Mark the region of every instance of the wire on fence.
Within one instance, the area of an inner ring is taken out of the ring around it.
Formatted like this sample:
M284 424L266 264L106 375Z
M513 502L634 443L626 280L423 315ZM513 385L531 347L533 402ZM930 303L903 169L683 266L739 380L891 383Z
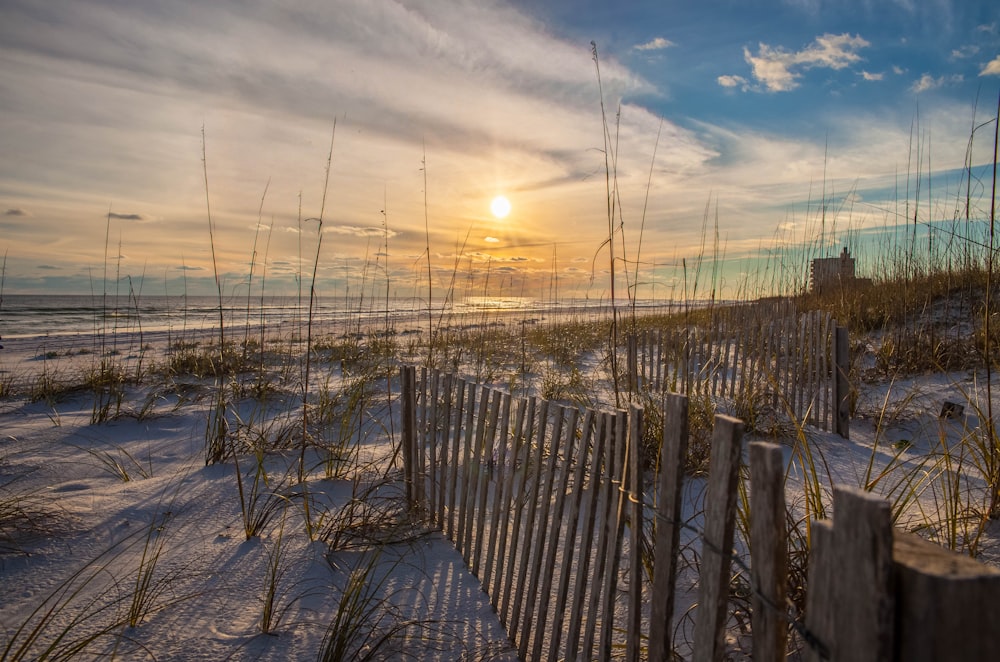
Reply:
M703 545L721 556L728 555L731 561L743 571L750 578L750 588L752 593L760 599L761 603L776 613L793 628L802 639L821 659L826 660L830 659L829 647L804 625L798 608L790 598L786 598L786 606L782 608L776 604L753 583L751 569L743 560L736 550L722 550L705 538L703 531L683 521L678 521L659 512L655 505L644 500L642 504L645 508L651 508L657 520L674 525L678 525L683 529L698 535ZM625 495L634 501L635 497L634 493Z

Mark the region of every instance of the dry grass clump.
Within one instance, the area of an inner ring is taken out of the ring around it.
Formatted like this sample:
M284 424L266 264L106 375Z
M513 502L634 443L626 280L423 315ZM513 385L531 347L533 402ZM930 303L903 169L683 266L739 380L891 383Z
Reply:
M65 518L52 508L39 495L22 493L12 490L9 482L0 487L0 553L24 553L24 547L33 541L49 537L65 526Z
M601 321L585 320L583 321L534 326L526 332L527 343L545 359L549 359L557 365L570 367L579 366L586 355L607 344L609 336L609 323L606 319Z
M820 293L808 292L797 297L797 303L805 310L817 309L829 311L840 324L847 326L855 337L868 334L876 339L874 377L879 378L930 372L975 369L983 366L986 360L997 361L1000 357L996 320L990 321L990 339L985 334L986 293L989 274L984 267L968 266L958 269L942 267L904 275L888 275L871 282L829 289Z

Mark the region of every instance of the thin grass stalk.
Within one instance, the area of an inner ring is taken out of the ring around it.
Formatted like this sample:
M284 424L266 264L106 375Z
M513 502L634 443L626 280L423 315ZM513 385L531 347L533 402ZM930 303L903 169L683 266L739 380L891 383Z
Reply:
M329 151L325 174L325 179L319 217L307 220L316 220L318 236L309 293L309 303L307 319L307 334L305 367L303 389L302 436L298 469L298 479L300 483L304 483L305 475L305 456L309 438L308 423L308 398L310 382L311 359L313 350L312 345L313 317L318 266L321 251L323 234L323 218L328 190L336 128L336 119L334 119ZM306 524L311 533L311 524L309 516L308 497L303 500L306 517Z
M425 248L427 263L427 278L428 300L427 304L428 316L428 365L433 366L434 339L433 318L433 281L429 224L427 178L426 146L424 142L421 166L423 178L423 202L425 226Z
M205 129L203 124L202 129L202 158L207 217L214 278L218 303L219 327L219 363L215 370L216 381L215 388L215 399L209 414L206 431L206 466L224 460L227 431L226 409L228 405L223 386L225 359L225 339L223 305L223 291L216 254L214 236L214 224L211 213L207 162Z
M617 319L615 255L614 246L615 220L615 199L618 191L612 186L612 176L617 177L616 166L612 166L611 142L605 107L598 53L596 42L591 41L592 56L595 66L599 92L602 123L602 134L604 143L606 198L608 229L608 235L605 241L609 250L611 321L609 335L609 348L611 360L611 367L616 403L616 407L620 406L620 392L617 355L618 349L618 330Z
M998 155L998 145L1000 145L1000 93L998 93L997 113L994 122L994 140L989 235L990 250L987 263L988 271L984 319L984 335L986 370L987 410L987 432L991 445L989 483L991 491L990 507L988 513L991 520L1000 517L1000 441L997 437L993 412L992 393L992 369L990 321L992 316L991 291L994 273L995 245L995 225Z

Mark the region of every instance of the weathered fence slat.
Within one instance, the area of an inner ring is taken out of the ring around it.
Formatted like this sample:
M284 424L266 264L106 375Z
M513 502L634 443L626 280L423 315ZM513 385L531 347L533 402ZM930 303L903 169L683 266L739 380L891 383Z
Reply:
M417 454L416 459L415 486L421 503L426 506L428 498L427 487L427 469L426 456L427 452L426 444L422 443L427 433L427 417L428 409L427 405L428 391L427 368L421 367L420 376L417 386L418 401L417 408L418 417L415 437Z
M517 507L514 512L513 520L511 526L510 551L504 583L502 604L500 609L501 619L513 639L512 629L516 630L518 620L519 608L511 605L511 599L513 595L515 605L519 603L520 593L514 593L514 577L523 563L520 553L521 545L520 536L522 525L522 518L528 492L529 470L529 462L535 426L537 399L532 397L528 403L528 412L524 422L526 426L518 455L518 464L521 468L519 472L520 477L516 482Z
M643 568L642 560L643 510L644 494L640 459L641 451L643 423L643 409L633 404L629 411L628 446L627 460L628 464L626 489L625 494L629 500L627 505L630 536L629 597L626 648L626 659L630 662L638 662L640 637L642 628Z
M610 502L612 512L606 528L609 534L607 542L606 553L609 558L608 569L604 577L604 604L601 619L601 629L599 643L599 654L602 659L611 659L614 629L614 616L618 585L622 545L625 521L624 515L627 485L624 481L627 463L627 447L628 421L625 411L617 411L614 428L615 439L614 450L614 478L612 482L614 493Z
M508 465L504 477L502 495L496 512L501 515L498 545L498 550L496 556L496 577L493 587L491 603L497 607L502 623L504 619L504 611L500 606L503 602L503 587L510 556L508 544L508 539L512 525L509 518L514 490L515 480L520 462L520 454L522 447L523 429L528 401L521 399L518 403L514 425L509 436L508 447Z
M437 469L437 453L439 422L438 418L439 392L441 375L439 371L433 370L430 376L431 383L430 390L430 405L429 426L424 430L425 438L424 443L428 449L429 471L428 469L429 513L435 513L437 510L439 483Z
M530 636L535 631L538 637L544 634L539 630L533 630L533 625L538 617L539 599L539 588L542 578L543 560L546 543L549 542L548 531L553 493L556 480L556 473L559 469L558 459L566 414L565 408L554 404L555 414L546 463L540 493L537 498L540 510L536 512L536 516L529 520L533 527L533 544L531 552L531 564L528 575L527 603L525 608L519 652L522 659L526 658ZM540 445L539 468L541 468L545 449L544 441Z
M705 529L702 538L702 563L700 571L700 583L699 606L694 635L694 661L712 662L722 658L723 642L734 531L737 480L740 462L743 431L743 423L728 416L717 415L715 419L707 490L705 500Z
M595 423L594 444L591 453L590 481L586 490L584 505L586 509L581 535L581 539L589 542L583 546L579 562L567 636L567 649L566 658L567 662L575 662L578 652L585 652L584 658L589 660L591 648L581 647L580 636L585 611L584 607L588 586L593 593L596 584L591 581L590 568L593 547L591 543L596 525L596 517L599 506L602 481L602 470L605 454L608 416L604 414L595 414Z
M478 524L476 513L478 502L478 490L483 467L483 448L488 420L487 410L489 405L492 390L484 386L478 387L479 397L478 402L474 396L470 402L477 402L479 408L470 407L470 411L478 411L467 434L467 441L471 442L467 450L469 454L465 465L466 477L466 500L463 507L465 517L464 536L462 544L463 554L466 563L471 569L475 564L473 558L475 550L473 546L474 538L474 529Z
M812 520L810 524L810 551L807 584L805 625L813 641L808 641L803 655L807 662L819 662L830 659L827 643L832 641L834 626L833 620L835 603L833 597L835 582L834 572L833 525L829 520Z
M568 419L563 427L565 431L560 436L565 435L564 454L564 461L555 465L559 476L559 482L554 487L555 500L553 506L546 558L542 567L536 632L532 649L532 658L536 660L543 659L541 655L546 628L549 606L552 595L550 588L554 585L556 558L562 536L562 530L566 491L569 485L569 479L574 460L576 433L579 412L575 408L563 411L560 420L568 414ZM566 539L566 547L572 546L576 541ZM554 444L552 455L558 457Z
M525 526L533 530L539 499L539 493L543 477L541 468L543 464L549 402L542 399L538 408L539 412L537 420L534 460L533 465L529 467L532 476L530 486L526 494L527 505L528 509ZM508 631L512 640L517 641L518 629L521 624L521 615L530 564L533 539L529 534L525 540L520 551L517 578L513 606L513 613Z
M416 399L413 389L413 384L409 377L413 369L409 366L404 366L399 369L399 376L401 384L400 390L403 403L403 431L400 440L400 454L403 459L403 486L406 491L406 499L411 503L416 503L416 495L413 490L413 447L416 442L413 438L414 431L413 418L416 408Z
M897 583L897 598L896 613L898 638L896 650L897 659L909 662L929 662L946 659L963 660L984 660L997 658L997 629L1000 619L1000 571L922 539L913 534L896 531L894 535L893 549L894 573Z
M688 398L682 395L667 394L663 407L663 439L659 461L659 482L654 535L654 571L649 636L649 658L651 662L666 662L672 658L672 648L671 637L675 587L681 525L682 489L688 441Z
M466 381L458 378L456 386L457 401L454 410L453 435L449 454L452 459L450 469L448 505L447 537L457 544L458 534L456 529L458 484L458 466L460 462L460 444L462 439L464 407L466 387Z
M467 530L470 525L470 498L469 493L471 481L471 473L473 442L475 436L477 395L481 389L478 384L469 382L467 386L468 391L465 415L464 437L462 447L462 453L461 482L459 487L458 520L458 528L455 541L457 548L468 566L469 562L467 539Z
M486 555L486 565L482 575L484 591L489 595L499 582L494 580L493 573L498 539L501 535L501 527L500 514L507 511L508 506L504 506L505 490L507 483L507 475L513 471L507 467L508 449L510 445L509 430L511 407L511 396L506 393L502 393L499 416L500 426L495 463L491 464L491 472L494 477L494 485L492 505L490 516L490 533ZM506 521L504 521L502 535L506 536Z
M595 549L595 571L593 575L587 612L589 616L585 628L582 649L585 658L589 659L593 657L593 650L598 622L603 621L604 613L599 611L601 604L601 595L605 584L604 577L608 571L608 540L613 534L611 521L613 510L614 481L617 474L616 460L617 454L616 414L605 413L604 471L599 491L598 514L599 527L597 545Z
M566 515L568 526L564 539L566 543L564 547L562 567L560 571L557 598L554 613L548 659L558 659L566 607L568 599L578 531L582 501L586 492L584 486L590 450L591 446L596 444L593 437L595 415L592 410L587 410L584 415L580 443L576 454L572 488L568 504L569 510ZM581 546L586 550L590 544L590 537L584 534L581 538ZM575 642L567 638L567 646L574 646ZM580 571L578 576L585 576L585 571ZM597 472L592 472L591 481ZM568 651L565 658L571 658Z
M849 338L847 328L837 326L835 333L835 394L834 401L836 405L836 433L845 439L849 438L850 397L849 374Z
M450 438L453 395L453 376L449 373L445 373L442 387L443 409L441 414L443 426L438 435L440 446L439 488L437 518L437 525L444 530L448 481L448 469L450 464L454 462L454 456L448 452Z
M875 495L853 488L834 486L834 530L833 543L834 557L843 572L838 572L833 597L835 603L854 605L851 609L839 609L835 610L833 653L834 659L862 662L892 659L893 649L894 604L892 590L892 541L891 512L889 502Z
M785 609L787 566L787 532L785 519L784 466L781 447L772 443L754 442L749 445L750 483L751 487L750 518L751 580L754 590L752 604L753 660L763 662L784 659L787 636L787 626L783 616Z

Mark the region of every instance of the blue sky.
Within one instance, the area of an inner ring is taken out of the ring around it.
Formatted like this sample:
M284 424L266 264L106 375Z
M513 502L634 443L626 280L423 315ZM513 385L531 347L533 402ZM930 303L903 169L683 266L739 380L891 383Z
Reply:
M895 223L899 209L912 201L921 223L954 218L970 133L995 115L1000 75L1000 8L988 1L569 2L366 1L330 0L250 1L0 0L0 251L6 253L5 292L91 292L108 271L144 280L147 293L208 292L212 279L202 135L219 269L228 292L245 288L251 261L277 294L292 289L315 255L321 210L324 218L319 277L323 293L336 296L381 278L400 296L425 289L428 248L438 293L460 272L468 293L542 295L556 277L565 295L606 297L608 256L600 250L608 232L605 145L592 40L597 46L607 120L613 137L622 234L615 236L621 263L640 262L640 297L678 291L678 266L705 252L723 255L733 265L723 289L737 290L759 257L802 242L834 255L853 235ZM992 124L976 131L971 164L981 168L992 161ZM509 197L513 212L503 220L490 215L490 200L499 194ZM989 190L979 185L974 214L983 219ZM325 169L335 122L329 184L323 205Z

